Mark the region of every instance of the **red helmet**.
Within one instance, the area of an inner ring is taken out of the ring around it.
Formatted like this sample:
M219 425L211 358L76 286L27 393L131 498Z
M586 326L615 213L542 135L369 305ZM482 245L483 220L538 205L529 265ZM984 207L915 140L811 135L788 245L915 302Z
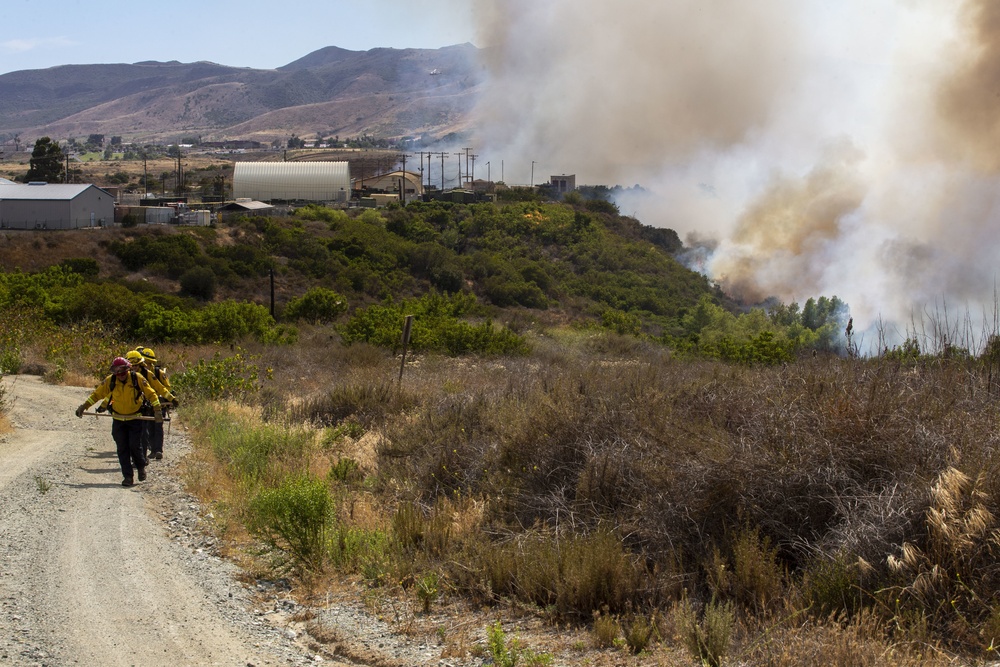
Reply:
M122 357L116 357L111 364L111 368L112 372L121 372L121 370L129 370L131 366L130 362L126 359ZM119 367L124 367L124 369L119 370Z

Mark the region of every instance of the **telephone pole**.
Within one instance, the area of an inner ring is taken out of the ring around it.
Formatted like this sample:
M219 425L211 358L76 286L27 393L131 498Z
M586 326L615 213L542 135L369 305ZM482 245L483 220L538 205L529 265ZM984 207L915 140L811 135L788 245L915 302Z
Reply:
M462 163L461 159L464 154L465 153L459 152L454 154L459 157L458 164L458 182L457 187L462 189L462 168L461 170Z
M441 157L441 191L443 192L445 188L445 175L444 162L448 154L445 152L436 153Z

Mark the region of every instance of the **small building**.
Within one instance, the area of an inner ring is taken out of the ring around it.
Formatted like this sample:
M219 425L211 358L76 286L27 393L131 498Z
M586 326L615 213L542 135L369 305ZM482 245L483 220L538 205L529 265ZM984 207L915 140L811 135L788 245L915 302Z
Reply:
M422 198L424 191L420 173L399 170L379 175L354 180L354 190L364 196L368 196L372 193L390 193L398 195L400 191L401 183L404 190L406 202L414 201Z
M267 202L287 201L347 202L350 194L351 182L348 162L319 161L299 162L235 162L233 192L235 199L250 199Z
M241 217L250 217L271 215L275 210L274 206L263 202L247 199L241 199L236 201L227 203L215 209L222 219L227 219Z
M564 194L576 189L576 178L575 174L571 175L554 175L550 176L550 185L553 191L560 194Z
M0 183L0 228L11 229L71 229L111 225L114 221L115 209L115 199L106 191L92 184L50 184L42 182L25 184Z

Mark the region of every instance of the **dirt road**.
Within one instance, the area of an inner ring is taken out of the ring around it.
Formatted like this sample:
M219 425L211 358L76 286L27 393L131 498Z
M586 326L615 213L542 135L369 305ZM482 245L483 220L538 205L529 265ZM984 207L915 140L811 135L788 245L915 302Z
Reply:
M165 460L152 462L148 481L123 489L108 418L75 418L73 411L86 397L91 389L49 385L30 375L1 379L14 403L9 417L15 430L0 437L0 665L239 665L315 664L317 660L280 628L268 623L261 612L254 613L249 592L234 580L230 566L176 537L184 528L184 512L163 516L163 493L176 493L160 486L157 505L157 474L162 476L176 454L177 431L168 437Z

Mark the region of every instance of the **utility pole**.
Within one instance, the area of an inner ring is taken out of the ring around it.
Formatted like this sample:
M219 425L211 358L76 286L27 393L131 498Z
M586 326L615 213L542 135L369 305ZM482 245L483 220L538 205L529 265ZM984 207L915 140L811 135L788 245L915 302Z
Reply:
M445 175L444 162L448 154L445 152L441 152L437 154L441 156L441 191L443 192L445 188Z
M143 151L143 173L144 195L144 199L148 197L148 186L147 163L147 155L145 151Z
M429 188L431 184L430 178L431 176L431 161L432 153L429 151L425 152L421 152L421 171L423 176L423 156L426 155L427 157L427 170L426 174L427 176L426 187ZM423 178L422 181L423 184Z
M486 164L488 172L488 175L487 180L488 184L491 184L490 169L490 162L489 160Z
M457 187L462 189L462 170L461 168L462 164L461 159L464 154L465 153L459 152L454 154L459 157L458 166L458 182Z
M471 156L471 173L470 180L474 190L475 176L474 168L475 166L475 161L478 156L479 155L473 154Z
M534 170L534 166L536 163L536 161L532 161L531 164L531 187L533 188L534 184L533 179Z
M470 170L469 165L469 161L470 151L472 150L471 146L463 149L465 153L466 169L465 173L467 178L469 178Z
M401 184L400 197L401 205L404 206L406 205L405 196L406 172L405 168L406 164L406 160L407 154L403 153L400 155L402 163L402 173Z

